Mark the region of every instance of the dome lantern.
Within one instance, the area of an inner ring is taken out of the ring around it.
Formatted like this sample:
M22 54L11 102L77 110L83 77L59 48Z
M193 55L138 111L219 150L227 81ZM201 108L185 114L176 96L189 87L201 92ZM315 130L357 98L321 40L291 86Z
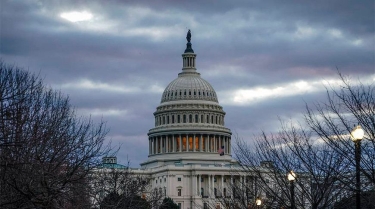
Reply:
M193 48L192 50L191 37L191 31L189 30L187 34L186 38L188 42L186 45L186 49L185 50L183 55L182 53L183 61L183 67L182 71L188 73L194 73L196 72L195 63L196 53L195 55Z

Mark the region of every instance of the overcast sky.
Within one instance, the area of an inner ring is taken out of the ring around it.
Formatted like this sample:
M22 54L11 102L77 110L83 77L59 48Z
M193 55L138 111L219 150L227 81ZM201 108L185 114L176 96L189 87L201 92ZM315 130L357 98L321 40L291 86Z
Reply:
M68 95L80 115L91 116L96 120L103 118L110 129L108 136L113 145L123 144L118 155L120 163L126 163L127 155L133 168L146 160L148 153L148 130L154 127L154 112L159 104L163 90L182 70L182 54L186 46L186 33L189 28L192 32L192 47L197 55L196 62L198 73L215 88L220 103L226 112L225 123L234 133L247 140L262 130L269 132L278 130L279 124L278 117L285 119L299 119L303 113L305 104L325 100L323 83L338 80L336 67L345 75L371 83L375 82L374 0L350 1L342 0L288 1L251 1L247 0L239 1L177 1L173 0L155 1L103 1L64 0L58 1L16 1L0 0L0 57L6 64L14 64L27 70L38 73L44 78L46 84Z

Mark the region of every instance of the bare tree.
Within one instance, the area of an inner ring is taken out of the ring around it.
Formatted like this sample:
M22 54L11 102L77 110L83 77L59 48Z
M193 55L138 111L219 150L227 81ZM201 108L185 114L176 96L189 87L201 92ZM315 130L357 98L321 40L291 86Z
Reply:
M236 185L232 185L232 189L236 190L239 195L238 202L247 207L255 204L256 197L261 198L264 204L271 208L280 207L289 207L292 201L291 190L290 191L291 183L287 180L287 175L290 171L294 171L297 175L294 185L295 193L294 197L295 205L299 208L323 208L332 205L335 201L333 191L338 192L341 190L337 187L338 178L344 171L346 164L346 160L336 155L334 151L328 146L319 142L312 138L310 132L292 125L288 126L282 123L282 129L276 134L267 135L264 131L261 136L255 138L255 147L253 147L241 139L237 139L234 151L241 167L237 172L246 174L245 182L240 182Z
M364 130L365 136L362 142L362 146L361 172L374 189L375 185L375 91L374 84L365 84L360 81L356 84L351 80L339 73L341 84L339 89L331 86L327 87L327 102L320 102L312 106L306 105L307 112L305 116L307 122L310 128L322 139L340 155L346 157L352 166L348 172L353 171L355 166L355 153L354 144L351 140L349 135L354 125L359 124ZM348 186L351 186L350 181L347 181Z
M74 208L78 205L82 208L89 208L87 194L82 188L87 187L86 178L91 169L98 165L101 156L108 151L108 147L103 145L107 131L104 123L94 124L90 118L77 117L69 102L69 98L58 92L44 86L42 81L39 77L24 71L16 67L0 63L0 191L0 208Z
M160 205L161 199L165 195L161 192L151 190L151 183L148 175L144 175L141 173L137 173L128 167L130 166L123 166L116 163L103 163L103 165L92 171L90 175L90 194L94 207L99 208L109 208L114 209L119 208L146 209L151 207L156 208Z

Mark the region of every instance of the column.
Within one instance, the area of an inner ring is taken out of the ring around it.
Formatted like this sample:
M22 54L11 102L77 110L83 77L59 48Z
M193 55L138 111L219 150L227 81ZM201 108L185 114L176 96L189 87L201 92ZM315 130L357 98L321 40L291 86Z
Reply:
M208 197L211 197L211 189L210 191L211 187L211 175L208 175L208 192L207 190L208 194Z
M169 137L170 136L166 135L166 153L170 152L169 151Z
M243 187L244 189L243 184L243 177L244 176L240 175L240 183L241 185L240 184L241 188L240 186L241 189L239 190L243 192Z
M175 144L175 138L173 134L172 137L172 152L176 152L176 145L175 147L176 142Z
M224 199L224 175L221 175L221 194Z
M244 179L244 183L243 181L244 187L244 191L243 189L244 195L242 196L246 197L244 198L246 202L247 200L247 196L246 192L247 188L247 177L245 174Z
M212 175L212 188L211 189L212 193L212 197L215 197L214 189L215 187L214 178L215 180L215 175Z
M213 137L214 145L213 152L217 152L216 147L217 149L217 139L215 134Z
M163 134L160 138L160 152L163 153L165 152L165 148L164 150L165 146L165 137L164 139Z
M198 186L199 184L198 189L198 196L201 196L201 192L200 194L201 190L201 181L202 175L198 175Z
M233 176L232 174L230 180L230 184L229 188L231 188L230 190L231 190L230 192L230 196L232 200L233 198L233 189L232 189L233 187L234 189L233 180Z
M219 136L219 149L221 149L222 145L222 136Z
M203 142L202 143L203 138L201 133L200 135L200 143L199 141L200 145L199 149L200 147L200 152L204 151L203 150L203 146L202 148Z
M153 154L156 154L156 141L155 137L152 137L153 145Z
M227 149L227 138L225 135L223 141L224 139L224 148L225 154L228 154Z
M197 151L196 150L196 145L195 147L196 143L196 137L194 133L193 138L193 152Z
M149 149L150 151L149 150L151 156L152 154L152 138L150 137L148 138L149 142Z
M191 175L192 184L193 188L190 189L192 189L191 194L193 197L197 195L197 175Z
M160 153L159 152L158 147L159 149L159 142L158 137L155 137L156 143L156 154Z
M178 151L182 152L182 138L180 133L179 137L180 143L180 150Z
M229 150L228 151L231 156L231 138L229 136L229 145L228 146Z

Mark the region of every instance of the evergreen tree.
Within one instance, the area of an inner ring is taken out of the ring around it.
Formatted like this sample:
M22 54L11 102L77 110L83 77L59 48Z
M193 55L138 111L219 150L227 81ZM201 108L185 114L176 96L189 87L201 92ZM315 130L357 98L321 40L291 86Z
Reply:
M164 199L161 206L160 205L159 209L179 209L179 206L173 201L174 200L168 197L164 198Z

